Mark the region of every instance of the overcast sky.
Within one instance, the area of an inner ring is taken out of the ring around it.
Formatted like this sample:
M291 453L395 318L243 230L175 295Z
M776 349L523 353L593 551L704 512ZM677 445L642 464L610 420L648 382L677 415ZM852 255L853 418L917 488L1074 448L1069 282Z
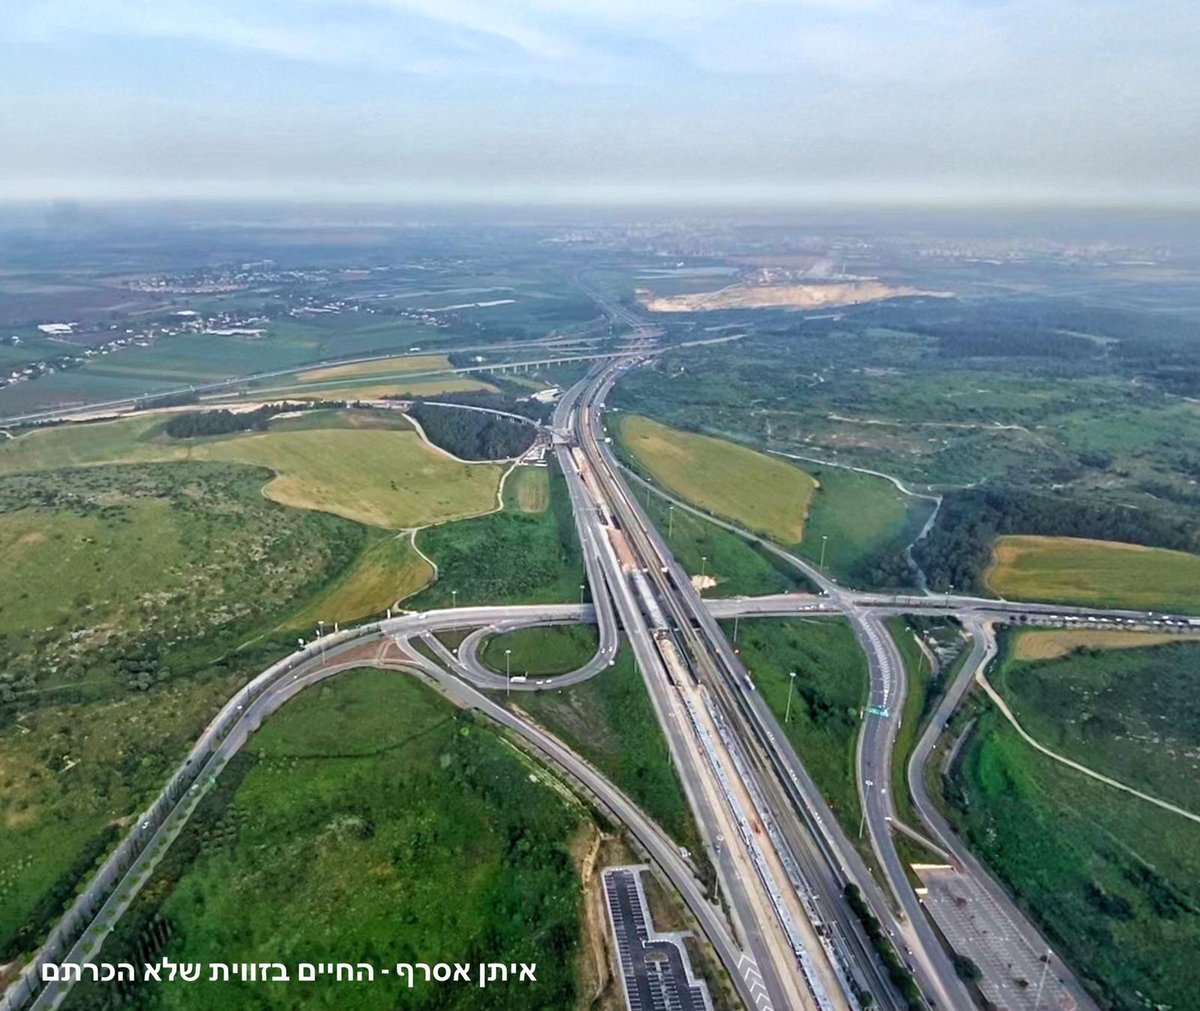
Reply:
M1194 0L258 0L11 0L0 21L0 198L244 197L583 202L1024 202L1200 205L1200 2Z

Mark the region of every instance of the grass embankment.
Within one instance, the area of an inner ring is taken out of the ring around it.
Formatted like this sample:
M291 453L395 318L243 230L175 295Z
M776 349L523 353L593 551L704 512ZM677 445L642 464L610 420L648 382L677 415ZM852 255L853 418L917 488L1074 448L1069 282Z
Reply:
M477 514L491 508L502 469L498 465L457 463L428 446L414 431L339 427L247 433L211 439L174 440L160 434L161 418L134 417L126 420L35 431L0 444L0 473L35 471L86 464L153 461L213 460L269 467L277 476L266 484L264 494L284 505L333 513L361 523L395 529L424 525Z
M1200 826L1071 770L1031 749L994 709L983 713L963 756L957 781L947 789L949 813L977 853L998 872L1059 951L1097 994L1104 1008L1190 1007L1200 989L1200 962L1194 957L1200 942Z
M753 683L782 724L792 746L851 838L859 838L861 810L855 772L855 749L861 721L860 710L867 703L869 682L867 661L848 623L841 619L754 619L740 622L737 647ZM785 722L791 670L796 672L790 719ZM732 623L725 622L726 633L731 635Z
M493 636L486 640L479 651L479 659L492 670L502 674L506 672L506 660L511 663L511 674L538 677L565 673L576 669L595 656L599 645L598 631L594 625L563 625L520 629ZM512 655L505 656L505 650L510 650Z
M699 859L704 852L681 785L670 761L667 745L631 650L626 645L619 651L615 665L594 678L556 693L527 694L511 701L604 772L676 841L687 848Z
M433 567L413 547L407 534L387 534L373 540L360 555L355 565L339 580L297 614L287 620L286 626L297 628L309 626L321 620L331 627L334 622L348 622L384 614L387 609L424 588L434 576Z
M812 498L803 541L797 552L816 565L820 561L823 538L825 546L825 572L842 582L862 586L911 585L912 572L908 567L897 564L903 548L915 538L935 506L932 502L906 495L885 479L843 469L813 465L807 468L819 484Z
M761 547L702 518L677 507L672 510L660 497L640 486L633 487L651 520L667 540L672 553L689 574L698 575L702 572L716 583L704 590L705 595L719 597L785 592L809 588L806 580L796 569Z
M816 483L806 472L781 460L727 441L678 430L639 415L621 414L615 424L622 445L640 467L666 489L702 509L784 545L802 541L806 519Z
M1025 730L1043 745L1086 766L1150 794L1200 814L1200 705L1195 692L1195 672L1200 662L1200 642L1180 642L1136 648L1125 644L1116 650L1087 646L1048 660L1020 660L1022 639L1044 633L1022 631L1006 635L1002 656L992 680Z
M1124 543L1077 538L1012 535L997 539L991 565L983 578L990 591L1009 598L1058 601L1103 606L1200 612L1200 555Z
M520 509L526 479L505 481L504 510L484 516L419 531L417 546L437 563L438 581L405 604L418 610L447 606L457 599L457 604L570 602L579 600L579 585L585 581L582 557L564 479L553 466L549 470L550 493L545 509L534 514Z
M191 987L167 983L139 988L136 1006L156 1009L293 1008L385 1009L413 1002L442 1005L451 992L456 1006L571 1008L577 999L575 971L581 928L581 881L570 851L571 840L590 822L583 808L562 796L549 779L485 726L404 675L362 670L345 675L291 702L265 725L180 838L104 951L109 958L125 957L148 944L177 962L364 962L393 970L370 983L349 984L319 977L317 983L225 983ZM537 962L537 982L454 988L420 980L411 995L395 972L396 962ZM72 994L72 1008L95 1007L96 989L85 984Z

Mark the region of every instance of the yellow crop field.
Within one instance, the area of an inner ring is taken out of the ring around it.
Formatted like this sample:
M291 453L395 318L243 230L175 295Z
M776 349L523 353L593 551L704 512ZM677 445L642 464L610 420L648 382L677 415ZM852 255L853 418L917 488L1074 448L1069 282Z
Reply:
M803 539L805 522L817 482L804 471L784 461L728 441L678 430L639 415L620 415L618 426L620 441L641 467L665 488L698 507L783 544L795 544Z
M296 374L295 378L297 382L303 383L381 375L392 376L400 373L430 371L452 368L446 355L430 355L400 356L369 361L311 369Z
M396 529L447 521L484 512L494 505L502 468L496 465L458 463L431 449L415 432L405 431L333 429L271 432L196 445L192 459L209 459L260 465L274 470L277 476L267 484L263 493L284 505L333 513L370 525Z
M992 563L985 575L985 583L995 594L1016 599L1036 599L1149 609L1166 609L1200 612L1200 556L1177 551L1106 541L1076 538L1012 535L999 538L994 548Z
M1079 648L1122 649L1149 647L1177 641L1196 641L1200 636L1184 634L1100 629L1083 629L1055 629L1023 631L1017 636L1013 650L1013 657L1018 660L1037 660L1052 659L1066 655Z
M332 387L320 386L299 387L275 392L279 395L301 400L373 400L391 396L435 396L440 394L470 391L482 391L495 392L495 387L483 381L454 375L408 380L400 379Z

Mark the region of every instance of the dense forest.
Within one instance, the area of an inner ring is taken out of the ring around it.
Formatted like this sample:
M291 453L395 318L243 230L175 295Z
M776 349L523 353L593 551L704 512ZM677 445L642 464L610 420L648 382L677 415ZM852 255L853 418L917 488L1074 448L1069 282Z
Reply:
M408 412L421 426L431 441L461 459L480 460L504 459L518 456L532 445L537 432L533 426L517 420L477 411L443 407L416 401Z
M1123 542L1194 552L1200 551L1200 530L1189 516L1157 508L1134 508L1105 502L1073 500L1069 498L993 487L947 492L935 524L929 535L914 546L914 556L925 572L931 588L945 589L951 586L965 590L979 588L980 577L990 561L993 543L998 536L1009 534L1080 537Z

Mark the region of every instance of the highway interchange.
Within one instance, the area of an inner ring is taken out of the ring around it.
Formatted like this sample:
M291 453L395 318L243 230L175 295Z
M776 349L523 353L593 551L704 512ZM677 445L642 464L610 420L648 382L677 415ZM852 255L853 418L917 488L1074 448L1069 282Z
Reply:
M749 1009L860 1008L866 992L883 1008L907 1007L843 894L846 884L855 885L910 969L930 1007L965 1008L973 1004L907 876L891 835L896 806L889 792L894 746L906 690L905 666L883 620L892 615L916 612L956 616L971 636L970 654L919 740L906 773L915 806L936 846L952 856L953 869L997 910L1010 930L1009 942L1037 954L1049 947L947 824L926 794L923 771L943 726L994 653L992 622L1109 622L1127 625L1186 621L1132 611L1106 611L948 595L915 597L861 592L841 587L803 560L776 547L820 592L704 601L632 494L604 436L604 400L622 373L647 359L643 351L601 362L560 400L551 429L554 449L569 489L591 592L590 604L475 607L406 614L323 637L268 669L239 691L213 720L154 804L142 814L4 999L3 1009L58 1007L66 991L61 984L40 985L38 968L45 962L88 962L219 772L265 718L297 693L341 671L371 665L419 675L457 704L485 714L570 778L622 825L686 904ZM857 749L858 781L872 866L842 830L718 625L722 618L802 614L842 615L849 621L869 660L871 714L865 715ZM494 699L498 692L556 690L602 673L613 662L623 634L635 654L708 853L684 854L624 793L556 738ZM515 627L584 621L599 625L597 655L571 674L515 682L488 669L477 658L484 638ZM1058 997L1042 1007L1094 1007L1066 966L1051 958ZM715 903L701 879L704 858L716 869L723 904ZM454 628L474 630L453 653L433 633ZM611 314L636 327L642 324L607 305ZM967 952L987 970L987 953Z

